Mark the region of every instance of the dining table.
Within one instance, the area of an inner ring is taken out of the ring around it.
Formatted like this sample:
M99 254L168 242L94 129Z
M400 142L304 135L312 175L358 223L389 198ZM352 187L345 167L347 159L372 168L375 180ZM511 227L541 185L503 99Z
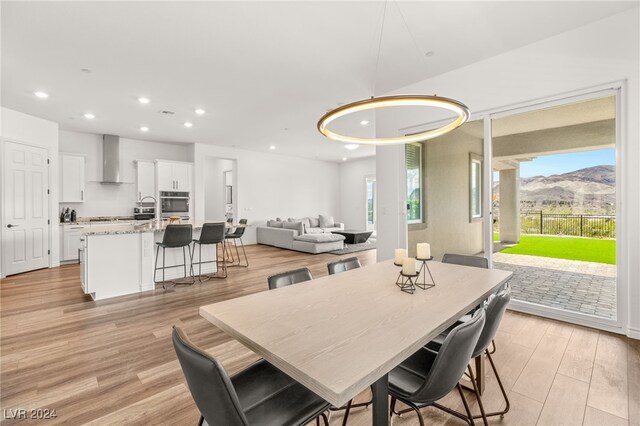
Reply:
M388 373L415 352L450 326L506 283L513 273L496 269L485 269L431 261L429 267L435 285L424 290L418 287L412 294L403 291L396 285L401 269L389 260L337 274L320 277L309 281L207 305L200 308L200 315L245 346L336 407L341 407L360 392L371 386L373 392L372 425L389 425L388 387Z

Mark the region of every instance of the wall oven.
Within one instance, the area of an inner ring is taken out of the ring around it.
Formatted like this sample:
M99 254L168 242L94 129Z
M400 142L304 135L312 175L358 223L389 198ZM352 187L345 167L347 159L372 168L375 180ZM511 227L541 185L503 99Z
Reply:
M189 192L160 192L160 201L161 217L179 216L183 219L189 219L190 208L189 203Z

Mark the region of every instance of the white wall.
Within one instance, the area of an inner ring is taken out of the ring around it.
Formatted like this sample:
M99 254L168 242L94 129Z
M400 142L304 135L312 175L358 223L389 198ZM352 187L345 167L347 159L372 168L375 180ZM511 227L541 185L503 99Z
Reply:
M376 156L340 163L340 214L335 219L344 223L346 229L366 229L366 177L376 176Z
M194 162L195 198L195 220L205 220L205 178L206 157L211 156L236 160L236 178L235 183L238 218L246 218L251 226L246 232L245 243L251 244L256 242L256 234L255 227L277 217L299 217L322 214L329 214L339 219L340 189L340 172L338 163L298 158L275 154L268 154L225 147L201 144L195 144L190 155Z
M484 141L459 129L423 144L424 168L424 196L426 211L424 224L408 225L408 247L410 256L416 256L416 243L427 242L431 244L431 253L438 261L446 252L473 255L483 251L483 222L470 223L469 216L470 183L469 166L469 153L482 155Z
M59 195L58 190L58 124L6 108L2 106L0 124L2 143L0 147L0 163L4 168L4 141L19 142L45 148L49 151L50 166L49 183L50 188L49 205L51 224L49 234L51 255L50 260L50 266L58 266L60 257L59 248L59 227L56 220L57 216ZM0 229L4 229L4 209L0 209ZM4 180L0 172L0 178L3 182L0 186L0 200L3 200L4 190ZM2 276L1 271L4 261L2 257L2 246L0 243L0 276Z
M76 210L79 217L96 216L132 216L137 199L136 190L136 169L135 160L154 160L158 159L180 161L188 161L188 144L173 144L121 138L120 143L120 172L121 180L125 183L118 185L104 185L99 183L102 179L102 135L69 131L59 131L59 151L63 153L85 154L85 203L61 203L59 208L66 207Z
M210 157L206 157L204 174L205 180L205 220L224 220L226 212L226 205L225 201L226 197L224 175L224 171L233 171L234 165L232 160Z
M626 151L624 157L619 157L618 166L623 174L624 187L620 195L624 201L621 212L627 220L627 231L620 242L627 257L619 259L619 278L626 289L621 300L627 301L618 306L619 314L628 318L628 324L624 324L627 333L640 339L640 264L637 259L640 248L640 161L640 25L639 8L635 8L562 34L397 90L395 93L435 93L460 100L468 105L473 113L495 110L507 110L509 106L557 96L619 81L625 81L622 121L622 130ZM378 246L393 243L401 232L400 228L388 225L388 230L397 230L396 234L378 235ZM381 176L386 165L379 159L377 168L379 200L382 187ZM394 130L393 123L377 122L376 127L387 132ZM392 191L393 187L386 187L385 191ZM398 169L395 164L388 169Z

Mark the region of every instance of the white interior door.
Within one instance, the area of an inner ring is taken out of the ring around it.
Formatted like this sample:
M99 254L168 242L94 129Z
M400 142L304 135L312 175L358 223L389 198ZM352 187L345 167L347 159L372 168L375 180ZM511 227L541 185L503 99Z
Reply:
M5 187L3 204L5 221L2 240L5 263L4 268L6 275L10 275L41 268L48 267L49 263L48 184L47 150L11 142L5 142L4 177Z

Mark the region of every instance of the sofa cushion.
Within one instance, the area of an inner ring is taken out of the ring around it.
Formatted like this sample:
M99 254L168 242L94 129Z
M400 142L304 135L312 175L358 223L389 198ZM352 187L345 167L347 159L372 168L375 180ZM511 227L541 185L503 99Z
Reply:
M305 233L308 234L319 234L324 232L324 230L323 228L315 227L310 227L312 228L307 228Z
M334 242L338 241L342 241L346 238L343 235L324 233L320 234L310 234L300 235L293 238L297 241L302 241L316 243Z
M319 220L321 229L322 228L330 228L334 227L334 221L335 223L333 216L331 216L319 215Z
M309 218L310 227L313 228L318 228L320 227L320 223L319 218L315 217L309 217L308 220Z
M270 220L268 221L267 222L267 226L272 227L279 228L283 228L283 222L281 221L274 220Z
M283 228L288 229L292 229L298 231L298 235L302 235L305 233L304 224L301 222L283 222Z

